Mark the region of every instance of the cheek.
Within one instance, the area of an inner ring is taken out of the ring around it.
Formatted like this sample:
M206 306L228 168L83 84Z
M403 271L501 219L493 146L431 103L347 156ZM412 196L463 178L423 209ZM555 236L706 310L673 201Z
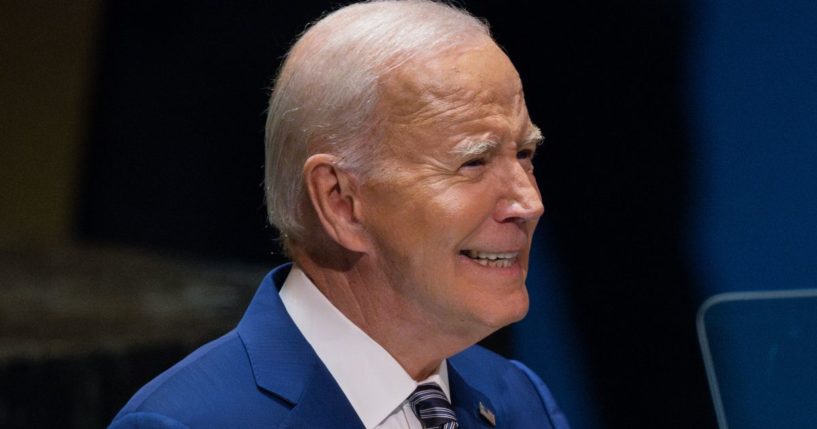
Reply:
M490 220L495 204L497 189L484 183L461 183L452 185L424 186L379 187L368 197L367 223L373 226L371 232L377 235L377 240L388 247L397 246L396 252L406 256L410 255L412 260L423 260L427 263L444 262L427 260L437 258L457 248L474 233L481 229L480 225Z
M479 223L484 216L481 211L475 208L473 202L453 192L444 192L426 200L424 206L417 211L418 233L422 235L429 247L435 247L434 252L448 252L459 247L462 241L466 239Z
M435 196L433 205L435 209L434 217L438 223L443 224L456 231L460 238L462 234L472 230L492 216L495 205L495 191L488 186L481 186L473 184L468 184L440 193Z

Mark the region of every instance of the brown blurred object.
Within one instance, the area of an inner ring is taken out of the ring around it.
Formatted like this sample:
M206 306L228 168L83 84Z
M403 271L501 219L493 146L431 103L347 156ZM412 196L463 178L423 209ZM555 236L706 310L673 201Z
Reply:
M0 365L16 360L38 360L86 355L92 353L116 353L140 347L161 344L174 344L191 347L224 333L236 324L265 271L254 267L220 267L121 248L64 247L38 250L1 250L0 258Z
M0 427L104 427L136 389L198 346L229 331L236 325L266 270L253 266L217 264L123 248L72 246L51 248L0 250L0 405Z
M71 233L81 151L85 130L88 95L100 4L100 0L82 0L67 2L2 0L0 13L0 243L50 243L66 241Z

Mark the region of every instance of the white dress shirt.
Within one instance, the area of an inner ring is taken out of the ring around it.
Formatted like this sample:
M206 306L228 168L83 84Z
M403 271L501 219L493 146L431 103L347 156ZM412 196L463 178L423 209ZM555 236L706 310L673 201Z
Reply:
M422 425L413 412L407 398L420 383L437 382L450 402L450 395L446 362L444 359L435 373L428 378L419 382L415 381L388 352L338 310L297 266L293 266L280 291L280 296L286 309L298 328L323 362L351 404L366 429L422 429Z

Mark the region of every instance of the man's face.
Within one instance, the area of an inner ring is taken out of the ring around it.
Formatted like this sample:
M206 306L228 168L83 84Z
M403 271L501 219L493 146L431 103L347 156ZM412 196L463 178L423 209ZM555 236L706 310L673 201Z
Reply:
M421 317L456 335L481 337L524 316L529 305L525 285L532 234L544 210L533 173L531 158L540 138L538 130L529 119L518 74L504 53L492 42L486 40L479 48L447 54L426 62L413 62L392 73L385 81L379 107L386 115L386 154L380 172L362 186L362 220L373 244L372 260L399 294L414 304L411 308L420 314L405 317Z

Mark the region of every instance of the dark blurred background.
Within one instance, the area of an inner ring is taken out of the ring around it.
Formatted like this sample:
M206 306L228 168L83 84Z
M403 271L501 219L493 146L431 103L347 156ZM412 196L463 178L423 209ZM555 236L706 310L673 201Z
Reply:
M812 287L817 276L817 172L817 112L816 5L803 0L780 3L771 0L502 2L468 0L458 2L488 22L523 77L530 114L548 138L535 164L547 211L537 234L529 282L532 304L528 319L489 338L485 344L502 354L525 361L547 381L575 428L711 428L715 421L695 331L695 312L704 298L722 291ZM266 225L262 191L264 110L270 82L286 49L307 23L340 3L328 1L268 2L83 0L63 2L1 0L0 5L0 367L0 427L103 427L138 387L197 346L229 330L236 323L264 272L283 260L274 243L275 231Z

